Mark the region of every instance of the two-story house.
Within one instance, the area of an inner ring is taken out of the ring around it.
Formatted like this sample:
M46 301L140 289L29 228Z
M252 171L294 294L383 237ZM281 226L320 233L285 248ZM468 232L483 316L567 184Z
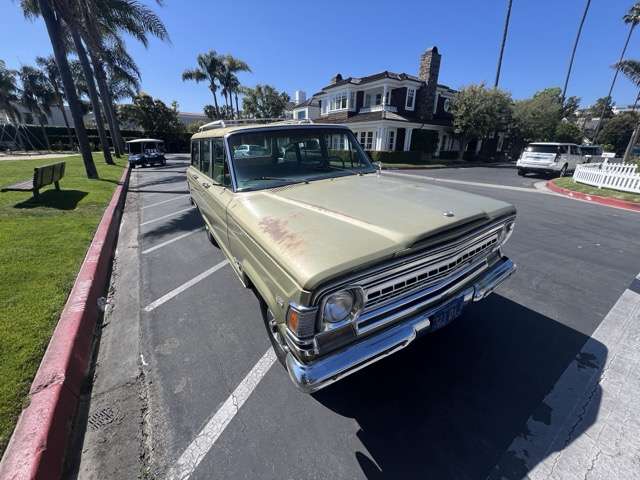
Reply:
M430 149L436 157L441 151L456 150L457 144L451 127L452 121L450 110L456 91L438 83L441 56L436 47L431 47L421 56L418 76L386 71L363 77L344 77L338 73L322 90L311 97L310 101L317 102L318 115L305 117L320 123L338 123L348 125L366 150L378 151L401 151ZM431 141L431 148L424 146Z

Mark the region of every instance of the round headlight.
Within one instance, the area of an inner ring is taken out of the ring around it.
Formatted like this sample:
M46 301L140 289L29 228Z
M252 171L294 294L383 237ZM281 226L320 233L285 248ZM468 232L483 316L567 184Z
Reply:
M345 290L333 294L326 300L323 311L323 319L327 322L334 323L342 321L346 319L351 315L354 305L354 295L349 291Z

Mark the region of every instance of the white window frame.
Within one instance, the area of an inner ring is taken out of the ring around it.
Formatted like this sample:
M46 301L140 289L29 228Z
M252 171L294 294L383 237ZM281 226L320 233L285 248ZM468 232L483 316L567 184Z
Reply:
M358 140L364 150L370 151L374 149L375 143L375 132L371 130L363 130L358 133Z
M330 97L328 104L328 108L329 112L333 112L347 110L349 107L349 91L342 91L335 94Z
M407 92L405 104L405 109L408 110L414 110L417 91L417 89L412 87L408 87ZM410 91L411 93L411 103L409 103L410 95Z
M387 150L390 151L394 151L396 146L397 138L397 133L396 129L389 129L387 136Z

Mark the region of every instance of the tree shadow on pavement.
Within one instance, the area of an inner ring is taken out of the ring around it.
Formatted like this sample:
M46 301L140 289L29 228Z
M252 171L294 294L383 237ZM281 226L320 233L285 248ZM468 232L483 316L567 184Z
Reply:
M365 475L372 479L385 478L484 479L503 456L513 440L523 432L530 416L539 410L541 403L589 337L495 293L482 302L469 307L463 316L446 328L418 340L406 349L347 378L313 395L316 400L341 415L355 419L359 425L358 437L366 450L354 453ZM501 472L508 478L522 478L542 458L511 462L509 470L514 476ZM547 421L553 412L543 410L540 421ZM581 427L587 428L596 419L592 419Z
M142 238L147 239L151 239L171 234L176 234L189 231L192 231L203 226L204 223L197 209L193 208L187 212L173 218L160 222L155 227L151 223L147 230L141 233Z

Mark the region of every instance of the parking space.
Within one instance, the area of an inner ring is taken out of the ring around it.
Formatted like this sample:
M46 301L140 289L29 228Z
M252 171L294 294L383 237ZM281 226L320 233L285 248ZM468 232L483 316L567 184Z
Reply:
M221 251L209 242L196 209L190 206L185 177L187 156L171 156L166 167L134 170L131 191L140 193L141 323L143 366L148 385L152 476L180 478L485 478L529 419L640 268L640 223L638 214L544 194L531 187L539 178L522 178L510 167L436 170L416 173L416 182L430 181L427 176L470 182L446 185L512 202L518 209L518 223L506 252L520 267L516 275L484 302L472 305L454 324L414 343L411 347L311 396L295 390L283 368L267 356L270 347L255 295L240 284ZM479 186L475 183L524 187L516 190Z

